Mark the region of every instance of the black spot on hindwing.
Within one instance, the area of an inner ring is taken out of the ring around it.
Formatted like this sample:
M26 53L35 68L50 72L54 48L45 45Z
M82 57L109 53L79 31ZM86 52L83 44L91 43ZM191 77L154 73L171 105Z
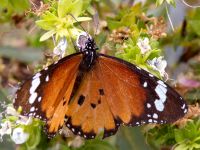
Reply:
M96 108L96 104L92 103L91 102L91 106L94 110Z
M81 95L78 100L78 104L81 106L84 102L85 98L85 96Z
M100 95L104 95L104 90L103 89L99 89L99 93Z

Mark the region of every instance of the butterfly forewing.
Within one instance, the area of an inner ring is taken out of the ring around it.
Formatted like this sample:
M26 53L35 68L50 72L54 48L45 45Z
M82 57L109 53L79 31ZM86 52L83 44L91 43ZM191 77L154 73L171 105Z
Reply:
M42 120L47 121L48 131L50 133L54 133L63 125L65 113L67 110L67 104L70 98L71 93L77 74L79 65L82 59L82 54L78 53L79 54L72 55L64 58L41 71L37 73L23 84L21 86L20 90L17 91L15 100L14 105L17 110L21 105L22 109L22 114L27 116L31 116Z
M106 90L111 88L108 83L108 81L115 81L113 93L118 94L118 99L112 99L112 94L110 95L111 97L108 101L113 112L114 116L118 116L122 121L124 123L128 125L139 125L147 123L168 123L173 122L177 120L184 115L187 111L187 106L180 95L165 83L156 77L142 69L132 64L119 59L101 54L99 60L99 62L102 74L102 80L105 85ZM128 115L127 120L119 115L119 110L115 111L114 108L119 107L120 109L120 105L118 104L119 98L125 99L125 103L129 106L128 110L126 112Z

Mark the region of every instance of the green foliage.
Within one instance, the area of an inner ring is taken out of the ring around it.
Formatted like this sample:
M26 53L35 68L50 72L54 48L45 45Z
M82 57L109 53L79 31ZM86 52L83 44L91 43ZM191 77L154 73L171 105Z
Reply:
M150 39L148 35L144 32L142 32L142 29L139 33L139 29L135 28L133 36L131 36L128 40L124 42L124 45L117 45L118 49L125 49L122 51L117 51L115 54L115 56L120 58L137 65L146 70L148 70L153 74L160 78L162 78L159 72L153 69L148 62L148 61L153 59L159 57L161 53L161 49L159 49L159 44L156 40L152 39ZM144 40L145 38L150 40L149 43L150 49L146 52L143 53L138 45L139 43L139 39ZM125 48L122 48L123 47Z
M192 89L187 92L185 96L185 97L191 104L195 104L196 102L200 101L200 89L198 88L196 89Z
M177 126L168 125L157 127L150 129L148 133L147 132L147 137L148 141L151 145L157 149L162 146L168 146L175 145L174 148L174 150L192 150L199 149L200 147L200 119L198 118L195 119L190 121L184 126L180 128L176 127Z
M29 126L24 126L25 132L29 133L29 135L30 135L28 140L25 144L28 150L36 149L36 148L41 141L40 142L41 138L41 134L42 130L41 122L37 120L34 120L32 124Z
M191 11L189 15L187 17L187 24L188 22L187 31L190 33L192 33L197 35L200 36L200 29L199 31L200 23L200 10L198 7L198 9Z
M157 149L159 149L161 147L173 145L176 143L175 138L175 131L176 127L171 125L162 125L164 126L155 127L149 130L146 134L148 142L153 147Z
M76 37L81 31L81 30L75 27L74 24L78 22L81 22L91 20L91 18L87 17L80 17L81 14L86 10L89 5L90 1L74 0L59 0L57 6L58 4L56 11L53 9L55 11L45 11L41 17L41 20L36 21L36 24L43 29L48 31L40 38L40 41L42 41L46 40L54 35L55 35L56 39L57 42L60 38L65 37L68 39Z
M187 124L184 128L180 129L175 129L175 139L178 144L176 145L175 150L195 150L200 149L200 121L198 117L196 120L192 120L192 121L187 123Z
M138 15L142 13L142 6L139 2L139 4L135 5L131 8L127 9L128 8L121 10L118 14L118 15L113 18L108 17L107 21L109 29L111 29L112 30L117 28L127 26L125 27L130 27L136 24L136 20Z
M6 22L10 20L12 18L13 14L24 14L22 13L30 7L29 1L27 0L1 0L0 3L0 22Z

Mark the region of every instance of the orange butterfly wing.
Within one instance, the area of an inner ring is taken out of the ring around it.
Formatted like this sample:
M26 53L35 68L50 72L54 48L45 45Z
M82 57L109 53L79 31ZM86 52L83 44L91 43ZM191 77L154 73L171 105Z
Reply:
M116 90L118 89L119 95L121 95L121 98L126 99L126 104L128 104L131 115L131 120L128 122L122 118L123 122L128 125L139 125L145 123L168 123L173 122L185 115L187 111L187 106L183 99L180 95L164 82L153 75L142 69L130 63L117 58L101 54L100 55L99 61L102 71L103 77L105 85L105 88L109 89L110 85L104 80L113 78L113 81L118 81L116 85L114 85ZM110 108L116 108L117 104L113 102L113 106Z
M187 112L187 106L179 95L165 83L147 72L139 68L134 65L119 59L101 54L97 58L96 62L89 72L86 72L79 88L69 104L69 108L66 114L67 121L66 124L73 132L86 138L94 138L100 131L104 130L104 137L106 137L115 134L118 128L121 123L128 125L136 126L147 123L166 123L175 121Z
M99 133L104 130L104 137L105 137L115 134L121 123L128 125L136 126L146 123L166 123L175 121L187 112L187 106L180 96L171 88L167 84L145 71L139 68L134 65L119 59L101 54L98 53L94 63L89 70L80 70L80 64L82 63L83 57L82 53L78 53L66 57L54 64L36 74L22 85L20 90L17 91L17 95L14 104L15 108L22 106L23 111L22 114L35 117L47 121L48 130L49 135L56 133L61 126L62 128L64 121L71 131L86 138L94 138Z
M72 91L77 74L79 65L82 59L82 53L76 53L78 54L71 55L60 60L56 63L53 64L41 71L37 73L23 84L21 86L20 90L17 91L16 96L14 103L14 106L17 110L21 105L23 115L31 116L47 121L49 135L57 132L59 128L63 126L65 113L69 107L67 105Z
M95 65L89 72L85 73L81 83L80 84L79 88L69 104L69 108L66 114L66 118L68 118L68 121L66 123L67 127L69 127L74 133L82 136L85 138L94 138L96 134L97 134L104 130L104 128L109 131L114 131L117 127L111 111L106 99L108 98L108 97L104 95L104 86L101 81L100 74L98 74L97 65Z

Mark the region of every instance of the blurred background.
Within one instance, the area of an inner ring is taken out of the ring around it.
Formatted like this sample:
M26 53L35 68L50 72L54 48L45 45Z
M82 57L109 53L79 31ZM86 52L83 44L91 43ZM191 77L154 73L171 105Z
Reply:
M116 44L120 27L126 26L126 21L129 22L132 16L124 16L128 13L123 10L134 8L134 13L136 4L140 3L139 9L137 16L142 17L143 12L147 18L153 17L157 18L162 17L165 21L165 30L166 36L158 39L162 53L168 64L166 72L170 75L168 82L185 98L190 105L189 115L175 125L158 126L152 125L131 128L127 127L121 127L119 131L115 136L108 138L104 141L99 140L88 141L82 146L77 148L77 141L70 145L69 140L65 147L59 146L57 148L55 143L62 143L60 138L54 141L54 145L49 145L45 148L34 147L33 149L84 149L91 150L95 149L108 150L112 149L121 150L129 150L174 149L179 150L196 149L200 149L200 121L199 117L200 113L199 107L200 93L200 8L195 6L200 6L200 0L178 0L173 3L167 0L162 4L156 6L156 0L101 0L89 0L89 6L84 15L93 18L93 21L87 21L82 23L83 27L94 36L102 52L107 54L114 55L119 49L120 42ZM0 101L1 105L0 110L1 111L0 122L2 121L7 105L11 103L17 88L18 83L26 79L44 66L52 62L52 57L56 43L50 38L44 41L40 39L45 32L42 27L35 23L42 15L46 11L50 9L57 2L52 0L1 0L0 3ZM10 135L5 135L0 143L0 150L27 149L27 147L16 146L14 142L10 139ZM68 49L73 49L67 51L66 55L74 53L73 44L68 41Z

